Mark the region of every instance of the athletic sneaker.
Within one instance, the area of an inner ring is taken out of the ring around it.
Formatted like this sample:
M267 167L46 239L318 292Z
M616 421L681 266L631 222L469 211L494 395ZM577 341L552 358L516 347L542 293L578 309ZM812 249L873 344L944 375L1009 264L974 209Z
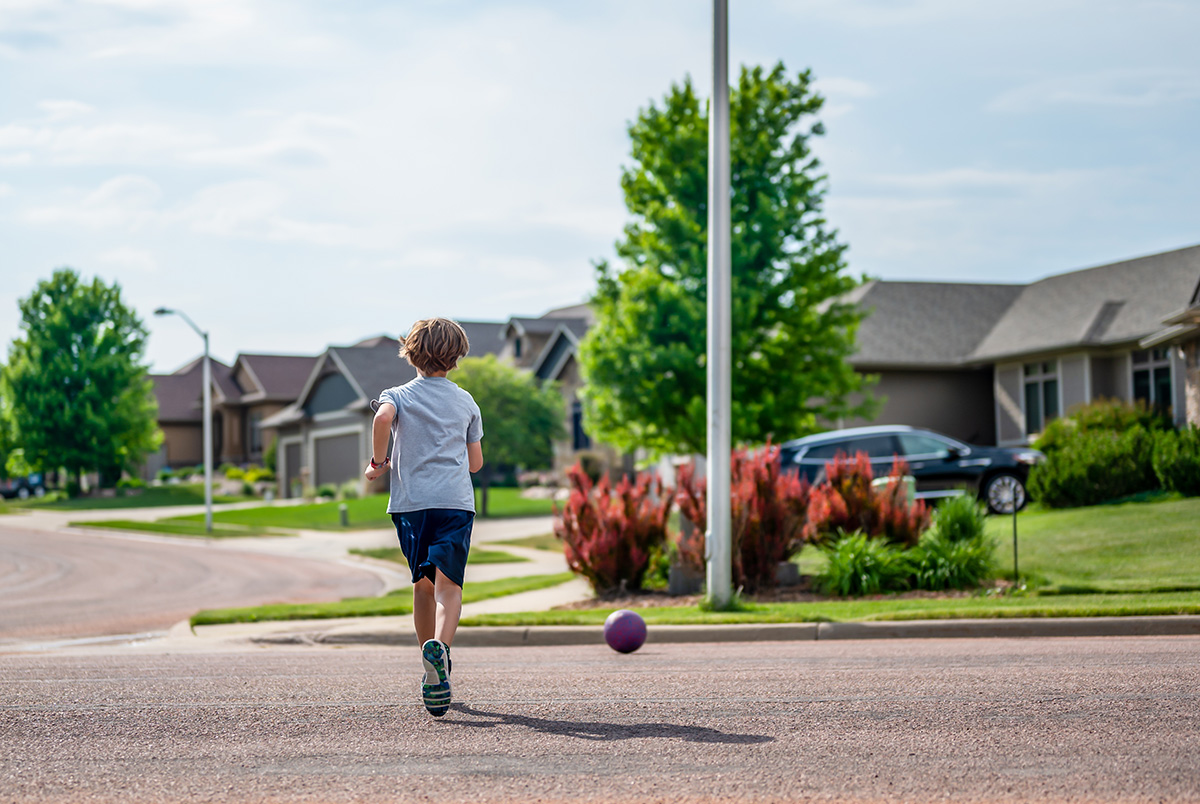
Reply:
M439 718L447 712L451 701L451 690L448 659L448 647L434 638L425 642L422 648L422 658L426 671L422 683L422 696L425 707L430 714Z

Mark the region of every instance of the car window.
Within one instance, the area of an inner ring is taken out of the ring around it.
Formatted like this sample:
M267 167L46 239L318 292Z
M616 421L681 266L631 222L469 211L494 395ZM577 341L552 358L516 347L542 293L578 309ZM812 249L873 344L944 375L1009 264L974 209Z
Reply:
M891 434L857 438L847 442L845 449L848 454L853 455L858 452L866 452L869 458L892 458L898 451L893 437Z
M842 442L831 442L833 443L820 444L812 447L805 452L802 460L829 460L835 457L838 452L846 452L846 445Z
M932 455L943 458L948 457L950 453L950 444L937 438L922 434L908 433L898 434L903 454L908 456L919 455Z

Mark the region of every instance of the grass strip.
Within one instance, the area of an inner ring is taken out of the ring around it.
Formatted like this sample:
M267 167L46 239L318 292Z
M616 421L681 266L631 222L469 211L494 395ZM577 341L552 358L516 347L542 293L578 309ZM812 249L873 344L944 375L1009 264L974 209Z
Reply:
M41 500L34 498L13 504L18 507L57 510L91 510L157 507L187 505L203 505L205 501L203 483L149 487L137 493L111 497L80 497L72 499L61 499ZM214 495L213 502L217 504L251 501L257 498L249 496Z
M350 598L335 602L294 604L271 604L263 606L205 610L193 615L190 621L192 626L271 621L283 621L351 617L392 616L408 614L412 612L412 588L406 587L377 598ZM575 576L569 573L528 576L468 584L464 589L463 602L468 603L556 586L571 580Z
M177 536L211 538L239 538L265 536L295 536L295 534L274 529L268 529L214 522L212 533L206 532L203 522L180 522L168 520L158 520L153 522L132 520L105 520L101 521L75 521L68 523L72 527L103 528L127 531L135 531Z
M545 534L537 535L517 539L494 542L492 544L507 545L563 553L563 548L562 541L556 537L552 532Z
M472 548L468 555L468 564L487 564L528 562L529 559L502 551ZM383 548L365 549L353 548L348 551L356 555L395 562L407 567L407 562L400 548Z
M802 603L742 604L739 610L720 612L703 611L696 607L650 607L638 611L649 624L705 624L888 621L919 620L1174 615L1181 614L1200 614L1200 592L1180 593L1028 596L933 599L891 599L855 600ZM477 615L463 619L462 626L598 625L602 623L614 608Z

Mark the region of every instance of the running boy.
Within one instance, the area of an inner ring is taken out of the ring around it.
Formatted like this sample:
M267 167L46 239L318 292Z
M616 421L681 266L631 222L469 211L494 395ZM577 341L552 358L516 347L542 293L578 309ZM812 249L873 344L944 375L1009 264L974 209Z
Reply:
M390 471L390 497L388 510L397 529L400 546L412 572L414 621L425 671L421 695L428 713L438 718L446 713L451 701L449 650L460 618L463 583L475 508L470 474L482 468L482 422L479 408L471 396L445 376L470 349L465 331L455 322L441 317L417 321L401 344L400 353L418 372L418 377L406 384L382 391L373 425L373 454L364 474L369 482ZM387 454L389 435L393 438L392 455Z

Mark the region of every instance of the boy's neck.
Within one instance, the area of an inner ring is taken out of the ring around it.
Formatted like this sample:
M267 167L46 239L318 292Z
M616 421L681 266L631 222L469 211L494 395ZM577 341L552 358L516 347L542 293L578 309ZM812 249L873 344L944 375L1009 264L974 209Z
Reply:
M445 371L426 373L419 370L417 372L420 377L425 378L445 378L448 372Z

